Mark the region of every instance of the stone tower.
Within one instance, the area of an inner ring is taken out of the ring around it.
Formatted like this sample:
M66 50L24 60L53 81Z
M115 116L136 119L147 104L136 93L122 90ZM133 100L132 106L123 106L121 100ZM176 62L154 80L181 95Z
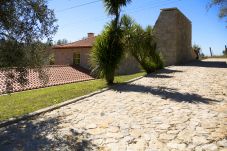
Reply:
M154 28L156 37L157 37L157 47L158 51L160 51L164 60L164 62L166 66L170 65L181 64L189 61L195 59L194 53L193 53L191 44L192 34L192 27L191 22L179 9L175 8L168 8L166 9L161 9L161 12L155 24Z

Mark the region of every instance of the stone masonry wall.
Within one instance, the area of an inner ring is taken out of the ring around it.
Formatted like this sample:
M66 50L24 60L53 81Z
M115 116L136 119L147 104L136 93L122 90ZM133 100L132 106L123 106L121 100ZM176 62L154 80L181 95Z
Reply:
M119 68L116 72L116 74L122 75L133 74L141 71L141 67L140 65L135 58L131 55L130 54L126 54L122 60L120 64Z
M194 58L191 45L192 31L192 26L190 20L182 13L176 8L171 8L167 9L162 9L154 28L157 39L157 48L161 53L166 66L170 65L181 64L189 61L194 59Z

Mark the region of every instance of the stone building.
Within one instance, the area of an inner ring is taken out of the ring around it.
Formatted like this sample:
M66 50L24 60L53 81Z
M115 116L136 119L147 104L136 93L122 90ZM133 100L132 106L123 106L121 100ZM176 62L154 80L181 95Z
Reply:
M157 21L156 22L154 27L155 33L157 40L157 49L161 52L165 65L165 66L179 64L185 63L191 60L195 59L195 55L193 51L192 50L192 45L191 41L192 37L192 27L191 22L179 9L175 8L168 8L166 9L162 9Z

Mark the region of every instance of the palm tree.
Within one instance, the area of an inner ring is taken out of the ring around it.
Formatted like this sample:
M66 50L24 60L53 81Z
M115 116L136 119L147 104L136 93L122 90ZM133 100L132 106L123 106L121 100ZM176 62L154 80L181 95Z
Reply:
M126 53L131 53L140 64L143 69L148 73L150 73L158 69L163 68L163 62L159 54L156 50L156 44L153 29L150 25L146 27L148 28L144 29L131 18L130 16L124 15L121 20L122 28L124 32L124 42L125 46L124 49L128 52Z
M119 22L121 8L125 6L132 1L130 0L103 0L106 10L107 11L109 15L111 15L115 16L115 17L114 21L116 26L118 26Z
M93 47L93 49L91 55L91 60L94 70L93 68L93 73L95 73L99 75L100 76L105 78L108 84L112 84L114 80L115 71L118 67L118 66L123 55L123 54L122 32L119 21L121 9L122 7L128 5L126 4L132 1L130 0L103 0L106 10L108 13L108 15L110 15L114 16L114 19L107 25L102 33L97 39Z
M93 68L92 73L92 74L97 76L98 77L105 78L108 84L112 84L114 80L115 70L117 69L122 57L123 53L123 44L121 39L119 38L122 36L122 32L118 30L117 32L117 36L114 36L115 32L116 32L115 27L113 21L106 26L101 34L97 37L92 49L91 54L91 64Z

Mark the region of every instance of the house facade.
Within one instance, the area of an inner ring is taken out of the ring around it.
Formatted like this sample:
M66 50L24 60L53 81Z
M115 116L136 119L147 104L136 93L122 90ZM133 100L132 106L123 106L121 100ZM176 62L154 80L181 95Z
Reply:
M87 38L81 39L83 40L76 41L72 43L67 44L59 45L54 46L53 49L55 61L55 65L77 65L82 67L86 69L89 69L90 67L89 59L90 53L92 46L93 42L95 41L95 37L93 33L88 33L88 34Z
M91 68L90 61L90 55L92 47L96 37L94 34L95 33L88 33L87 37L81 40L73 42L68 44L58 45L54 46L52 50L54 54L55 61L55 65L74 65L82 67L88 70L92 69ZM135 73L141 71L141 68L139 64L132 56L128 55L126 56L125 56L121 63L119 69L117 70L117 74L130 74Z
M157 50L161 53L165 66L180 64L193 60L196 58L194 51L192 49L192 26L191 22L179 9L175 8L168 8L166 9L162 9L157 21L156 22L154 27L155 35L157 39ZM55 65L78 65L86 69L90 70L90 61L89 63L91 50L96 37L93 33L88 33L87 37L81 40L72 43L61 45L54 46L53 49L55 57ZM130 74L138 72L142 69L141 68L138 62L132 56L128 55L123 59L117 72L119 74Z

